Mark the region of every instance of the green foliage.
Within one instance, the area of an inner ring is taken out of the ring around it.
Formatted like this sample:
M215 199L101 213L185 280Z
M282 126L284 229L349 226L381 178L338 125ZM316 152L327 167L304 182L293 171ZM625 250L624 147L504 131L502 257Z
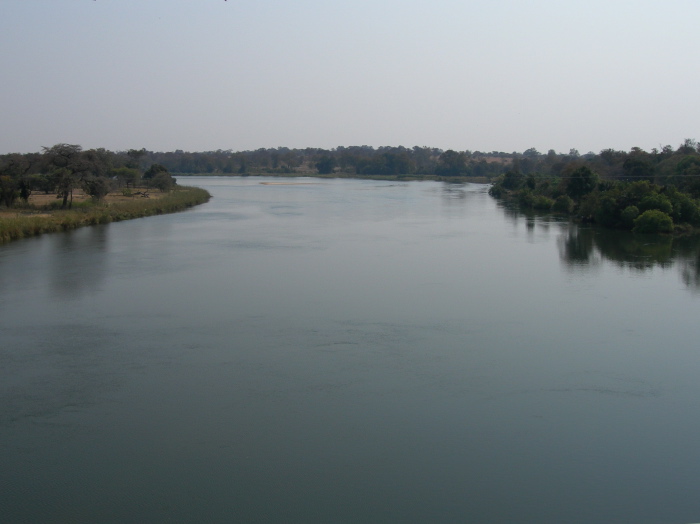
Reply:
M514 190L518 189L523 186L524 180L524 176L520 172L509 170L504 174L500 184L504 188L510 190Z
M82 184L83 190L95 200L100 201L108 194L112 186L110 180L104 177L98 177L92 176L84 179Z
M525 184L529 189L533 190L535 189L537 184L536 181L534 174L530 173L526 178Z
M577 213L581 220L586 221L593 221L600 201L600 193L596 191L588 194L582 198L580 204L579 202Z
M595 222L607 227L616 227L620 221L620 212L618 202L614 195L609 193L605 193L600 196L597 207L594 214Z
M150 182L150 186L154 187L158 189L162 192L165 192L171 190L175 184L175 181L168 172L161 171L154 176Z
M552 199L543 195L537 195L534 200L533 204L533 208L544 211L548 211L552 209L554 205L555 201Z
M644 212L634 220L634 224L633 231L636 233L669 233L673 231L673 221L669 215L657 209L651 209Z
M164 166L160 164L154 163L146 171L143 176L144 179L149 180L155 177L159 173L168 173L168 169Z
M120 186L125 185L127 188L135 186L141 178L141 172L134 168L124 167L120 167L112 170L111 175L116 178Z
M633 179L642 179L653 180L654 176L654 167L650 160L638 155L629 157L623 162L623 169L626 177Z
M625 208L622 212L620 217L622 221L622 223L626 228L631 229L634 225L634 220L639 216L640 212L637 207L632 205Z
M518 193L518 199L519 203L522 207L529 208L533 208L535 204L536 199L535 195L533 195L532 191L526 188L522 190Z
M441 154L435 172L439 176L462 176L466 174L467 170L466 164L467 160L466 154L461 152L457 152L453 150L448 150Z
M556 198L552 207L553 211L561 213L570 214L574 209L574 203L572 199L567 195L561 195Z
M334 158L326 155L327 156L322 156L316 164L317 169L319 174L328 174L332 173L335 167L336 163Z
M11 177L6 175L0 176L0 199L8 208L11 207L19 196L19 189L17 181Z
M648 210L658 209L668 215L672 214L673 207L669 199L665 196L657 193L653 193L642 198L639 202L638 208L642 213Z
M622 189L623 198L629 201L637 203L647 196L654 194L654 189L649 181L645 180L641 181L636 181L625 185Z
M567 194L575 201L577 201L587 194L593 191L597 186L599 179L598 175L591 170L588 166L583 165L575 169L567 174L566 194Z

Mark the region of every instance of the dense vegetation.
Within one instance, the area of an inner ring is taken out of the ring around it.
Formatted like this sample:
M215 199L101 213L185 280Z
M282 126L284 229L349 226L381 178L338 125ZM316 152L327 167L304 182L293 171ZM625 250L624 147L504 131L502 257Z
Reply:
M114 187L129 188L139 183L165 192L173 188L177 182L165 167L153 164L144 172L141 167L145 150L131 150L121 153L115 153L102 149L83 150L81 146L69 144L58 144L51 147L45 147L41 153L20 154L14 153L0 156L0 202L10 209L19 198L26 203L33 192L55 193L63 209L72 207L73 194L76 189L81 189L96 201L101 201Z
M693 140L687 140L675 150L669 146L649 153L634 147L629 153L607 149L596 155L591 154L562 163L550 159L548 155L532 155L526 167L516 159L507 171L498 178L490 190L491 196L517 202L521 207L569 214L582 221L596 223L606 227L630 230L641 233L663 233L692 231L700 226L700 146Z
M34 154L7 154L0 157L0 243L41 233L72 229L83 226L176 211L204 202L210 197L206 191L196 188L178 188L175 180L164 166L152 164L145 171L140 168L140 161L145 153L133 150L123 153L113 153L102 149L84 150L78 145L59 144ZM107 195L116 189L122 196L136 196L134 189L137 185L144 190L137 193L148 197L148 189L157 189L161 194L159 198L131 198L118 202L105 202ZM35 205L33 194L56 195L52 202ZM74 201L75 192L90 196L88 201Z

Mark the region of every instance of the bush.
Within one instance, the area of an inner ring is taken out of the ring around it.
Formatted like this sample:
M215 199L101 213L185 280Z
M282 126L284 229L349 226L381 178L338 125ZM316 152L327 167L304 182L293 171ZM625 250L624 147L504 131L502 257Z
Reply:
M596 223L600 224L607 227L616 227L619 225L620 217L620 207L616 198L611 192L607 192L600 197L597 208L595 210L594 215Z
M158 189L162 192L165 192L171 190L175 184L175 181L168 172L159 172L151 180L149 185Z
M528 189L524 189L519 192L518 197L518 201L521 206L528 208L534 207L535 201L535 197L532 192Z
M634 220L634 224L633 231L636 233L668 233L673 231L673 221L669 215L657 209L652 209L643 212L641 215Z
M524 177L521 173L509 170L503 176L501 183L502 187L506 189L513 190L520 188L523 184L524 180Z
M573 211L574 207L574 203L572 199L567 195L560 195L554 202L552 208L554 211L562 213L569 214Z
M641 199L638 206L639 210L642 212L649 210L656 209L661 211L666 214L670 215L672 213L673 207L670 201L666 196L659 194L651 194Z
M535 199L533 205L534 208L540 210L547 210L545 211L551 210L554 204L554 200L542 195L535 196Z
M628 206L622 211L621 215L621 219L623 224L626 228L631 229L634 227L634 220L638 217L640 213L639 209L635 206Z

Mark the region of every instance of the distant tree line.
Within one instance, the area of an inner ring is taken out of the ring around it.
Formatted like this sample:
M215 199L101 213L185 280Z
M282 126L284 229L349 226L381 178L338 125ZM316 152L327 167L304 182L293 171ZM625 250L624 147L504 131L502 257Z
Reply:
M44 147L40 153L20 154L16 153L0 155L0 202L7 207L13 206L18 199L28 201L33 192L54 193L60 199L62 208L71 208L74 190L81 189L95 200L102 200L112 189L119 188L129 189L139 185L167 191L177 183L165 166L147 162L145 150L130 150L122 152L113 152L102 149L83 150L79 145L61 143L50 147ZM148 168L143 169L146 164L150 164Z
M493 196L517 201L521 207L572 214L579 219L612 228L627 229L642 233L685 231L700 227L700 147L695 140L687 139L677 149L669 146L647 152L635 147L629 152L606 149L597 154L578 155L572 151L565 160L550 152L546 156L530 150L519 156L514 156L512 165L497 180L489 191Z
M495 152L488 153L466 151L462 152L425 147L390 147L353 146L330 149L313 148L293 149L283 147L242 151L222 150L203 152L187 152L180 150L172 152L146 152L144 160L165 166L172 174L201 174L224 175L247 174L325 174L383 176L425 176L494 177L502 173L514 154Z

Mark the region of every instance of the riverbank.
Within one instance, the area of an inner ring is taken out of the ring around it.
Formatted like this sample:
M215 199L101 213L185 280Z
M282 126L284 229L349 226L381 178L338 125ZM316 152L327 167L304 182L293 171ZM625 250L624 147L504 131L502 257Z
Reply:
M156 192L150 193L145 190L120 191L109 193L102 202L94 202L86 196L81 194L76 195L71 209L55 209L56 195L33 195L27 205L3 210L0 214L0 244L23 238L49 233L69 230L86 226L126 220L159 214L174 213L207 202L211 196L206 190L194 187L180 187L165 193Z

